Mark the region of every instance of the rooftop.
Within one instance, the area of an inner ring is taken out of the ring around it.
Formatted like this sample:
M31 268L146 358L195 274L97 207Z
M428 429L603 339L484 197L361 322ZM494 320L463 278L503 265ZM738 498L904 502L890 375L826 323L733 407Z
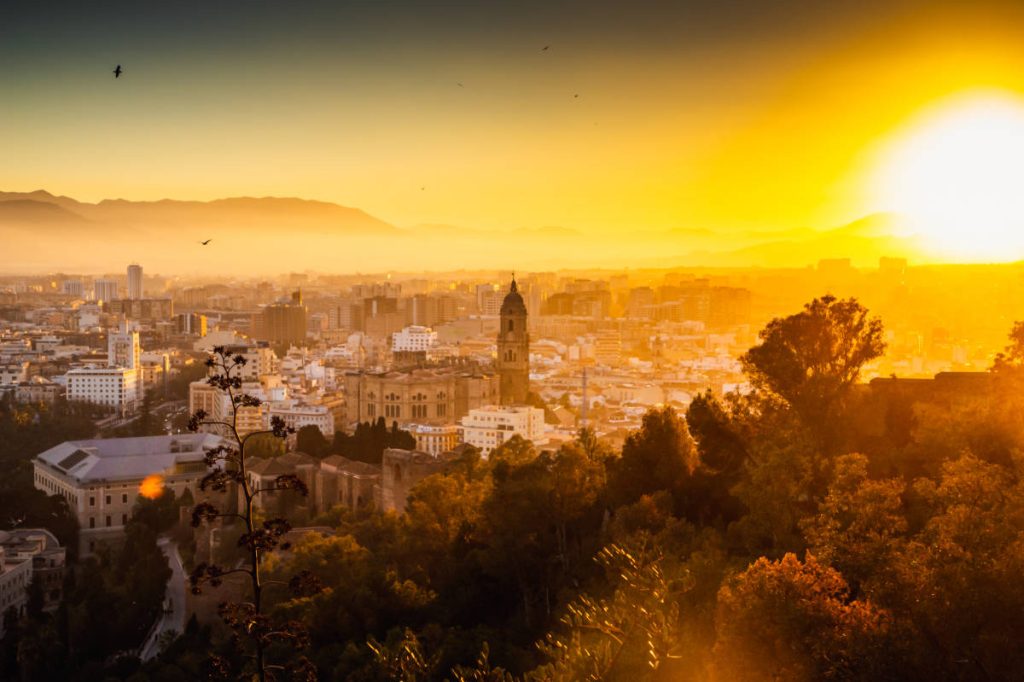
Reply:
M136 479L172 469L175 463L201 461L204 452L217 446L224 442L220 436L200 433L158 436L66 441L38 455L36 460L70 478L83 482L118 479Z

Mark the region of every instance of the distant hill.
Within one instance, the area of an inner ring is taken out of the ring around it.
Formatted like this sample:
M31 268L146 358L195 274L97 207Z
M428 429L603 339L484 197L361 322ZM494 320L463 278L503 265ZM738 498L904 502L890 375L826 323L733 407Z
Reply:
M28 199L13 199L5 200L0 197L0 226L11 223L20 224L58 224L65 222L75 225L79 225L88 222L83 216L58 204L47 201Z
M2 272L53 270L108 272L132 261L142 262L151 272L256 274L311 269L326 271L451 270L464 268L535 269L642 266L685 267L809 266L824 258L849 257L858 265L875 264L880 256L912 256L920 252L916 240L900 236L893 216L871 216L834 229L716 230L701 227L659 231L640 228L619 233L594 233L554 226L529 226L499 230L435 224L401 228L357 208L296 198L241 197L204 201L173 200L139 201L112 199L89 203L41 190L26 193L0 192L0 236L16 258L3 261ZM212 239L204 248L199 242Z
M310 230L354 233L394 233L397 228L360 210L331 203L291 198L265 197L261 198L239 197L206 202L171 200L150 201L104 200L96 204L80 202L41 190L29 193L0 193L0 227L7 221L33 220L36 216L49 215L52 220L58 220L58 214L46 207L63 210L67 221L85 220L116 226L130 225L133 230L176 228L222 229L299 228ZM35 208L29 210L16 208L30 202Z

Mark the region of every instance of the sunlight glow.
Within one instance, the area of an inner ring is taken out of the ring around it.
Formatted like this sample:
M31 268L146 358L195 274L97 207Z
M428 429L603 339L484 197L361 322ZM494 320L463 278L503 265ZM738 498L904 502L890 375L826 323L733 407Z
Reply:
M943 103L915 120L883 147L872 179L874 200L879 209L902 214L911 230L924 238L927 245L940 255L961 260L1011 261L1024 257L1024 150L1024 100L1010 94L988 94L957 98Z
M163 477L157 474L153 474L144 478L139 487L139 494L143 497L152 500L161 496L164 491L164 481Z

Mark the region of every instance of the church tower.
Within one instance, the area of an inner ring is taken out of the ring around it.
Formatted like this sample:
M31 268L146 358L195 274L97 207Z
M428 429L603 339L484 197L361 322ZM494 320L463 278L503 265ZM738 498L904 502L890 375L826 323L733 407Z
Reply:
M526 403L529 386L529 338L527 330L527 310L513 275L509 292L504 299L500 312L500 327L497 339L497 360L496 365L500 381L500 401L502 405L521 405Z

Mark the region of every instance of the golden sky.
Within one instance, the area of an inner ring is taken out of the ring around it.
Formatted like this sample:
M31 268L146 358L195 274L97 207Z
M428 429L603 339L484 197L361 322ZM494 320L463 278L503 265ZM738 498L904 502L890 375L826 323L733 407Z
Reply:
M20 1L0 31L0 62L10 65L0 77L0 190L24 191L43 188L83 200L295 196L352 205L395 224L441 223L484 228L559 226L614 235L638 229L708 228L724 232L741 228L831 227L884 208L870 188L884 154L929 106L993 89L1014 98L1024 85L1024 12L1008 3L750 3L554 3L437 3L293 3L204 4L109 3L83 10L71 2L60 12ZM120 62L125 74L115 81L109 71Z

